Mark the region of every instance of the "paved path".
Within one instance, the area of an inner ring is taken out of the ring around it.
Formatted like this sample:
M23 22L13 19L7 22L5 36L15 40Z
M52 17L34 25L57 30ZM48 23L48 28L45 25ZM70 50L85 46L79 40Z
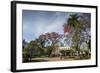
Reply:
M64 60L62 61L66 60L64 61L73 60L75 59L73 58L62 57L64 58L60 59L60 57L54 57L50 58L46 57L44 58L32 58L32 60L37 60L50 61L57 61Z

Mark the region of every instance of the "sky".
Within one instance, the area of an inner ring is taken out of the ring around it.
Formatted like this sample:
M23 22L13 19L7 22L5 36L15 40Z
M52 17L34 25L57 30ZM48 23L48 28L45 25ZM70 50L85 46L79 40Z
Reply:
M64 30L63 26L65 22L66 23L68 18L70 14L71 14L73 13L64 12L50 11L43 11L29 10L23 10L22 14L22 18L23 32L23 40L26 40L27 42L31 42L30 41L35 39L39 37L39 35L44 34L48 32L56 32L60 34L64 34L63 28Z

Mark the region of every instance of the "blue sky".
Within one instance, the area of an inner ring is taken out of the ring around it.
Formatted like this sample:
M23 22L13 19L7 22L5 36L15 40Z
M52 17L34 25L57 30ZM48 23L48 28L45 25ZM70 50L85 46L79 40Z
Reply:
M67 20L70 14L73 14L71 13L63 12L49 11L43 11L29 10L23 10L22 17L23 31L23 39L24 39L28 42L35 39L39 37L39 35L44 34L48 32L56 32L60 34L61 34L65 33L63 31L63 26L66 21L67 23Z

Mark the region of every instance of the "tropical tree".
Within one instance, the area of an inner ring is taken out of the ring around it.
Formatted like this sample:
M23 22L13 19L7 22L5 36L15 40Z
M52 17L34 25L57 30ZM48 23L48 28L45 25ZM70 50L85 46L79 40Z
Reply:
M84 13L80 13L82 14L74 14L70 15L70 16L67 22L68 22L68 27L69 25L72 31L73 31L72 36L72 43L73 41L72 47L73 45L78 53L79 56L80 50L80 46L82 43L83 42L87 42L88 39L88 44L90 49L90 42L89 44L90 40L90 14Z
M80 39L80 34L81 26L79 20L78 21L79 16L77 14L73 14L72 16L71 14L68 20L68 27L69 25L72 30L73 30L72 39L72 43L75 48L75 49L78 53L79 56L80 47L79 49L80 41L79 43Z

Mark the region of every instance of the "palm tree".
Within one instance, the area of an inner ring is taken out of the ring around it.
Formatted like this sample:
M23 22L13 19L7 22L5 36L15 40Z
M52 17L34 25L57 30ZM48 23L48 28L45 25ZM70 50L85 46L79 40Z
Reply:
M79 21L78 20L79 16L77 14L73 14L72 16L71 14L68 20L68 25L74 28L76 27L77 24L78 26Z
M75 48L78 53L78 57L79 56L79 52L80 50L79 45L80 37L79 33L80 35L80 29L81 31L80 27L80 23L78 19L80 17L76 14L72 14L72 16L71 14L68 20L68 27L69 25L71 29L72 28L74 33L73 33L72 37L72 41Z

